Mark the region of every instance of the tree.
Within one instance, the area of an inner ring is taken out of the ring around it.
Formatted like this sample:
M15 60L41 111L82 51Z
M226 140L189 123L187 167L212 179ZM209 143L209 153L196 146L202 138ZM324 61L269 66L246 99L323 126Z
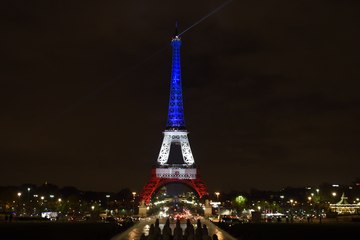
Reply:
M233 202L234 207L235 207L238 212L241 212L246 206L247 199L244 196L240 195L236 197L235 198Z

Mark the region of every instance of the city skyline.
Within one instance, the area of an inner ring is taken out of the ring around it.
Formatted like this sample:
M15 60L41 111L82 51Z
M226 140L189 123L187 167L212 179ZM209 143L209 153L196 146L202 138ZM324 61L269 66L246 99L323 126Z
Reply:
M0 118L2 129L2 142L0 150L3 171L0 177L1 185L18 185L24 183L40 184L46 181L63 186L69 185L97 191L115 191L124 187L141 190L150 175L149 171L156 162L166 122L171 64L171 48L169 43L173 33L175 21L179 21L180 33L225 2L204 0L196 3L190 1L149 3L145 1L131 2L86 3L82 1L67 3L52 3L40 0L37 5L18 1L2 2L5 37L0 40L5 48L1 60L2 97L4 106ZM322 0L310 3L278 0L270 2L233 1L182 35L182 72L185 116L195 160L209 189L223 191L256 189L275 190L285 185L296 186L314 185L323 182L346 184L359 177L359 150L357 143L360 133L358 112L360 100L357 92L360 74L357 62L359 35L357 30L359 3L352 1L335 2Z

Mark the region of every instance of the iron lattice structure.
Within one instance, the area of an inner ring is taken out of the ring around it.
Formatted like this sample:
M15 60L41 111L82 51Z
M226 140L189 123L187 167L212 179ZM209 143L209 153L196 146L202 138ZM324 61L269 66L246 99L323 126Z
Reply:
M181 75L180 54L181 40L176 35L171 42L172 50L172 68L171 75L170 92L169 107L168 112L167 129L185 129L185 124L184 113L182 93Z
M190 179L168 178L163 178L157 177L156 170L156 168L153 168L151 172L151 177L148 182L145 186L142 193L141 194L141 200L145 202L147 204L149 203L153 194L159 189L163 186L164 186L170 183L180 183L185 185L195 190L199 197L201 198L207 195L208 195L207 187L206 185L200 176L199 172L197 170L197 177L194 179Z
M187 135L189 133L186 131L165 131L163 140L158 158L158 164L163 165L165 165L168 161L170 153L171 145L175 143L179 143L181 147L181 150L183 158L185 164L189 166L194 164L194 160L190 146Z
M170 95L167 122L163 140L157 161L157 167L152 168L151 177L145 186L140 196L141 200L145 202L146 204L150 202L152 195L161 187L169 183L181 183L195 190L200 198L208 194L207 188L199 173L197 168L195 167L195 163L188 138L188 131L186 130L185 123L183 102L181 76L180 54L181 40L176 34L171 42L172 50L172 66L170 88ZM171 153L171 147L175 145L175 144L180 145L183 162L183 164L170 164L168 163Z

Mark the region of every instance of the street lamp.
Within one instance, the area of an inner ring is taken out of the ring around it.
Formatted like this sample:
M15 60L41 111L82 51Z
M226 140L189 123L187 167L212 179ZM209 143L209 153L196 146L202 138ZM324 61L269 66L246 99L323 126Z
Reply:
M20 202L22 193L20 192L18 192L17 195L19 197L18 204L18 208L19 214L21 211L21 200Z
M133 198L133 216L135 212L135 202L136 192L132 192Z
M215 192L215 194L217 197L217 201L219 201L219 198L220 192Z
M110 210L109 209L109 199L111 196L112 195L108 194L104 197L106 197L106 208L105 212L106 210L106 216Z
M221 215L220 210L220 204L218 204L218 210L217 208L218 214L218 218L220 222L220 216L221 218L220 213ZM217 200L219 203L219 198L220 192L215 192L216 198L217 196Z

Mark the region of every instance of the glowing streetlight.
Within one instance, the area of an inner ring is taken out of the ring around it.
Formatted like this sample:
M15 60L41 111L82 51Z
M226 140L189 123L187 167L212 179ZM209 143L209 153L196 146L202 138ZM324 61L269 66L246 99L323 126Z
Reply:
M219 198L220 192L215 192L216 197L217 195L217 199L219 202Z
M133 215L135 211L135 202L136 192L132 192L133 198Z
M336 192L332 192L332 196L335 197L337 196L337 193Z
M92 207L91 205L91 209L94 210L95 208L94 204Z
M19 197L21 197L22 193L20 192L18 192L17 195Z
M58 198L58 201L59 203L63 201L62 200L61 198Z

